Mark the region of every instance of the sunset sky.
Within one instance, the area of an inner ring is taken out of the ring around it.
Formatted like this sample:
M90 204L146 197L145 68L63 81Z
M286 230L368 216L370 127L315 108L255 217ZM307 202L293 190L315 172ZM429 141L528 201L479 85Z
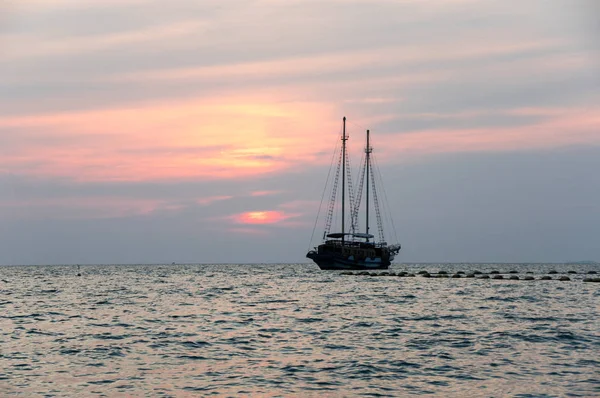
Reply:
M332 153L339 137L342 116L348 117L352 159L357 167L366 127L370 129L398 238L403 247L398 262L553 262L600 259L600 3L593 0L172 0L10 0L0 2L0 264L304 262L307 249L319 243L321 222L310 240Z

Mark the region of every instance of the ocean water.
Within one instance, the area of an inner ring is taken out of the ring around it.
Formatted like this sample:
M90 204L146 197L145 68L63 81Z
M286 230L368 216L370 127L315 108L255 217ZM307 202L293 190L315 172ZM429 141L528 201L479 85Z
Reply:
M533 397L600 396L600 284L581 281L593 266L550 264L397 264L391 270L504 271L533 272L536 279L553 269L560 272L575 271L570 281L526 281L349 276L332 271L319 271L314 265L118 265L74 266L0 266L0 396L36 397L139 396L395 396L420 395L486 397Z

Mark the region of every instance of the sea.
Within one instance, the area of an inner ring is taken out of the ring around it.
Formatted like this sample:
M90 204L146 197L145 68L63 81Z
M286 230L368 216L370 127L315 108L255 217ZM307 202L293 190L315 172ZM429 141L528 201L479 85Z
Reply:
M326 397L398 397L420 395L447 397L600 397L600 283L583 282L590 270L600 272L598 264L394 264L389 272L501 272L505 279L399 277L395 276L347 275L334 271L321 271L312 264L179 264L171 265L0 266L0 397L189 397L195 396ZM570 281L557 281L558 276L568 276ZM507 280L508 275L519 276L521 280ZM522 280L527 275L535 277L533 281ZM553 280L539 280L546 274Z

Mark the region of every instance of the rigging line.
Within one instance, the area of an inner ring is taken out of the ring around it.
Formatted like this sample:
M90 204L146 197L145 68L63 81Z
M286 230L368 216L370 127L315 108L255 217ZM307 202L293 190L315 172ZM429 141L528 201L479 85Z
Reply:
M342 156L342 150L338 150L336 154L337 155L339 154L334 178L331 189L330 196L330 201L328 206L327 215L325 223L323 237L324 241L326 236L330 231L331 227L335 209L334 209L337 196L337 190L339 182L339 175L341 170Z
M384 194L384 211L387 207L387 214L391 225L394 236L395 242L393 243L399 243L396 228L394 222L394 220L391 214L391 208L383 180L381 172L381 170L376 159L374 159L374 160L377 165L377 170L379 175L380 183L381 186Z
M367 128L361 125L356 123L349 120L346 122L348 122L359 128L363 130L367 130Z
M383 244L385 241L383 226L378 198L377 187L376 189L377 184L375 171L371 167L369 171L371 175L371 181L373 197L373 202L377 221L377 225L380 243Z
M376 175L378 178L379 184L382 188L384 194L382 198L382 204L384 215L388 218L385 220L392 228L393 239L397 240L397 235L394 223L393 224L393 219L391 216L391 210L389 202L383 181L382 174L376 159L373 159L377 166Z
M346 157L346 165L347 177L348 195L350 207L350 217L351 229L352 233L355 233L355 226L353 222L354 219L353 214L353 210L355 206L354 190L353 185L352 178L352 174L350 158L349 154L347 152Z
M333 164L338 147L338 143L336 138L336 143L331 158L330 165L322 195L318 211L313 228L307 251L309 251L311 246L314 235L320 214L323 202L329 181Z
M363 193L364 180L365 172L366 158L365 153L363 153L358 171L358 182L359 184L355 196L355 205L353 211L353 224L355 229L359 229L359 218L358 214L361 205Z

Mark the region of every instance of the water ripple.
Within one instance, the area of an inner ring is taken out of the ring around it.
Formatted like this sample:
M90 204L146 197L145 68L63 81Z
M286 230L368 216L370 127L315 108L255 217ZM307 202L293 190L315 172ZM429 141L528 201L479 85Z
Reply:
M4 280L0 296L1 383L3 395L28 396L187 396L191 395L262 396L404 396L408 395L545 397L549 396L600 396L598 377L600 341L598 284L581 283L589 269L575 269L571 282L543 281L530 282L466 279L343 276L335 272L322 272L309 265L160 265L102 266L0 267L0 279ZM459 272L510 270L539 276L560 266L553 264L492 265L480 264L404 264L391 271L416 273L420 270Z

